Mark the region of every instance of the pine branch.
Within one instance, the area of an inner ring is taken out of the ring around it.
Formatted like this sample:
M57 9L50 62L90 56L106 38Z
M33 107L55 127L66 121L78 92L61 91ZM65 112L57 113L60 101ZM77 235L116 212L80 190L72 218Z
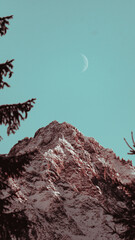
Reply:
M3 125L8 125L7 132L8 136L9 135L12 133L14 134L17 129L19 129L20 124L20 120L23 120L27 118L28 113L31 109L35 103L35 98L32 99L27 101L23 103L14 104L8 105L1 105L0 108L0 125L5 124Z
M9 16L8 16L0 18L0 35L2 36L6 34L8 29L9 28L5 25L9 25L9 19L12 19L13 17L13 15Z
M13 240L11 236L15 236L17 240L18 239L30 239L29 236L29 229L32 222L28 220L28 218L25 213L25 209L24 209L20 211L11 211L11 204L12 206L11 199L15 200L14 199L14 196L16 196L16 192L20 190L18 188L14 191L12 191L11 186L7 185L8 180L7 182L9 176L15 177L19 177L24 169L25 164L26 164L30 163L28 162L33 159L32 156L35 155L35 150L27 154L27 153L20 155L16 156L10 155L12 156L4 155L5 154L0 155L0 172L1 174L0 179L3 183L1 185L1 189L0 190L7 189L9 189L8 194L8 196L4 197L2 196L2 192L1 190L0 200L0 239L5 239L9 240L9 239ZM10 191L11 188L11 193Z
M31 222L29 221L27 215L26 217L25 213L23 209L22 211L6 213L2 213L1 215L0 222L0 239L10 240L14 239L10 236L15 236L17 240L18 239L30 239L29 236L29 227L31 226Z
M22 155L16 156L0 156L0 168L1 176L3 179L4 180L8 178L9 177L17 177L21 176L21 174L24 169L25 164L28 164L30 160L30 156L29 158L27 153Z
M12 68L13 70L13 64L11 63L15 60L13 59L9 61L8 60L4 63L0 64L0 89L3 89L5 85L6 86L9 87L11 86L7 83L3 81L3 77L6 77L8 73L8 76L10 79L13 73L11 70Z

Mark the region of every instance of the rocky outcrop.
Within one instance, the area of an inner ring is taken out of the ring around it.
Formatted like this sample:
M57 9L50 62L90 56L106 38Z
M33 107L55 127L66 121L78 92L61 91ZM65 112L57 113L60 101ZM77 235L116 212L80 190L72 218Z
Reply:
M26 166L22 177L18 179L9 179L12 189L19 188L16 203L13 202L12 208L26 208L26 214L33 223L30 232L31 239L39 240L114 240L125 239L124 234L130 229L131 231L133 227L128 215L133 207L135 192L135 169L130 162L119 159L111 149L105 149L93 138L84 136L73 126L65 122L61 124L53 120L49 125L38 130L33 138L26 138L16 144L9 153L9 157L13 155L18 156L27 153L30 159L30 164ZM129 224L123 218L129 219Z

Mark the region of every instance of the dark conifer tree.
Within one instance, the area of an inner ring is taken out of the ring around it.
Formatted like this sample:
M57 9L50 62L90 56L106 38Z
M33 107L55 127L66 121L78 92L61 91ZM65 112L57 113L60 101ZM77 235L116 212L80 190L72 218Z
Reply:
M16 197L16 193L12 189L9 183L9 177L19 177L24 169L25 164L29 163L30 159L26 154L19 156L9 156L4 154L0 156L0 240L10 240L14 238L19 239L29 239L29 225L31 224L25 214L25 210L17 211L10 211L11 201ZM15 131L19 128L20 124L20 120L23 120L27 118L27 115L35 103L35 99L31 99L23 103L12 104L0 105L0 125L5 124L7 127L7 134L15 133ZM3 79L7 76L11 78L13 71L13 63L14 59L12 59L0 64L0 89L2 89L6 86L7 88L11 86ZM14 16L10 15L12 16L8 16L0 18L0 37L6 34L8 29L9 21ZM6 192L6 197L5 195Z
M114 221L116 224L120 224L126 229L123 232L119 233L119 237L122 239L127 240L134 240L135 238L135 202L135 195L134 190L127 187L127 189L129 192L130 193L125 200L126 200L125 203L126 201L125 207L122 207L113 212L112 217L113 215Z

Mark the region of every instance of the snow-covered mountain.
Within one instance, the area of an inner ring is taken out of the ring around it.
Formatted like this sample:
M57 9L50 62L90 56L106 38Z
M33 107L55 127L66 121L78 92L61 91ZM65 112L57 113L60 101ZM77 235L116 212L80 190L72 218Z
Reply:
M134 227L132 219L135 218L135 169L130 161L121 160L111 149L104 149L93 137L85 137L73 126L65 122L61 124L56 121L52 121L49 125L38 130L33 138L26 138L16 144L9 152L9 156L14 155L18 156L27 153L30 160L30 164L26 166L26 170L19 179L9 179L11 185L14 190L21 189L17 193L17 200L12 207L17 208L26 208L26 214L33 223L33 227L30 230L31 239L39 240L114 240L125 239L134 239L132 231ZM133 238L124 238L124 233Z

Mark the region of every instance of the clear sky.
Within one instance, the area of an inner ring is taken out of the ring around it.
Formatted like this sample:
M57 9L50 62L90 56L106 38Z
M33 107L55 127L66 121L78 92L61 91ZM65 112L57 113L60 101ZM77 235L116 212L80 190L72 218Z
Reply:
M35 107L30 111L28 119L21 123L21 126L15 135L6 136L6 127L0 126L0 132L4 139L0 144L1 149L1 153L7 153L13 145L26 136L32 137L37 129L47 125L54 120L61 122L65 121L73 125L85 135L90 137L94 137L100 144L107 148L112 148L117 155L126 159L135 159L135 156L131 156L127 155L128 149L123 139L125 136L131 145L131 138L130 134L133 129L135 134L135 13L135 0L25 0L21 1L15 0L1 0L0 7L0 17L14 14L14 18L10 22L9 30L6 35L0 38L0 63L14 58L14 73L12 77L9 81L11 88L5 88L1 90L0 99L1 105L22 102L34 97L38 98ZM84 54L88 58L89 66L85 72L82 72L84 64L81 54Z

